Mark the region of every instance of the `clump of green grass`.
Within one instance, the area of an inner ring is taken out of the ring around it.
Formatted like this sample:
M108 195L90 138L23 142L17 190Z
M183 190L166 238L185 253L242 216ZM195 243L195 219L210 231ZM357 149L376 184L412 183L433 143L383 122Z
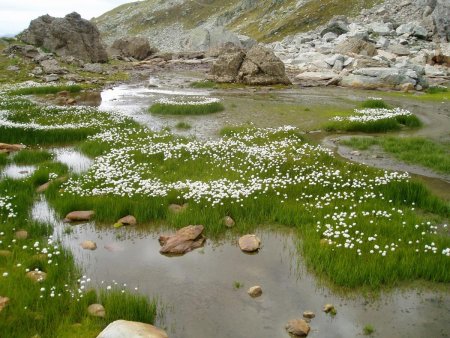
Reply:
M399 130L403 127L415 128L419 127L423 124L418 117L414 115L404 115L400 116L395 117L364 122L360 121L350 121L346 120L342 121L331 121L327 123L324 127L325 130L330 132L339 131L357 132L374 133L380 133Z
M48 151L42 150L32 150L24 149L26 150L22 150L16 154L13 158L13 162L17 164L23 165L27 165L36 164L48 161L49 161L54 157Z
M182 129L187 130L192 128L192 127L189 123L181 121L177 123L175 127L178 129Z
M364 108L376 108L385 109L389 109L392 107L386 103L382 100L374 99L369 99L361 103L361 107Z
M340 144L351 147L352 148L360 150L366 150L370 148L371 146L379 144L378 139L377 139L373 137L352 137L349 139L340 140Z
M383 137L379 138L353 137L350 139L341 141L342 144L361 150L366 150L374 145L378 145L382 147L384 151L388 152L398 159L409 163L421 165L441 173L450 174L450 145L446 143L438 143L429 139L418 137L410 137L406 138L400 137Z
M152 105L149 109L150 112L154 114L171 115L202 115L214 113L222 111L225 109L222 103L218 102L211 102L213 103L201 104L176 104L156 103Z
M77 85L70 85L68 86L46 86L32 87L22 88L14 90L9 91L10 96L11 95L36 95L51 94L55 94L62 91L66 91L70 93L76 93L80 92L83 88L81 86Z
M375 331L374 327L370 324L368 324L364 326L363 330L363 334L366 335L370 335L374 333Z
M233 288L235 289L239 289L243 287L244 285L244 284L238 281L234 281L233 284Z
M196 81L191 83L190 86L190 87L200 89L207 89L216 88L217 86L216 82L208 80L204 80L206 81Z
M446 93L448 92L448 88L446 87L428 87L425 92L428 94L435 94L442 93Z

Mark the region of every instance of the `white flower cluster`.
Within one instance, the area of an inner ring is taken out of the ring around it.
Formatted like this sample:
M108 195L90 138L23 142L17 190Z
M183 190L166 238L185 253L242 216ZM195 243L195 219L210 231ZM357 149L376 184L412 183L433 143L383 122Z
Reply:
M13 206L12 201L13 197L7 196L0 196L0 219L5 218L13 218L17 217L17 213L14 209L14 204Z
M367 108L363 109L355 109L354 111L357 115L345 116L347 117L337 116L333 117L332 120L337 121L363 122L371 122L379 120L394 118L400 116L408 116L413 114L409 111L404 109L398 108L391 109L379 108Z
M124 121L125 117L117 112L110 111L100 111L95 108L83 106L64 107L51 105L45 106L37 106L26 99L17 97L12 97L8 95L0 93L0 126L11 128L18 128L40 130L52 130L89 128L102 126L106 126ZM36 111L38 107L38 114Z
M163 98L159 99L154 102L157 103L167 105L208 105L208 104L220 102L221 100L217 98L207 97L202 97L198 96L196 97L189 97L189 100L183 97L177 98L179 99Z

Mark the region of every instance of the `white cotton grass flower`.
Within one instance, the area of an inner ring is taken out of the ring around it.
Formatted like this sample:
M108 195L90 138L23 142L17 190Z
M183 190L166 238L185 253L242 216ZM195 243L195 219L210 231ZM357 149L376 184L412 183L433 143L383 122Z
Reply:
M340 116L336 116L331 119L337 121L364 122L371 122L379 120L394 118L400 116L409 116L413 114L406 109L398 108L389 109L383 108L366 108L362 109L354 109L355 115L347 116L344 117Z

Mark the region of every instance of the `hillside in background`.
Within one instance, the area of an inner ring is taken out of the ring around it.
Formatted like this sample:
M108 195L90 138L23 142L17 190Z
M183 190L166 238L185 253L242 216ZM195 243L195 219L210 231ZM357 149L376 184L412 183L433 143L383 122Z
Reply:
M204 32L224 25L229 31L248 36L260 42L271 42L280 40L288 35L313 29L327 22L335 15L342 15L350 16L359 14L363 8L369 8L382 1L378 0L234 0L149 0L140 2L129 3L118 7L94 20L108 45L119 37L127 35L141 35L146 37L158 48L165 50L172 50L189 49L189 43L210 38Z

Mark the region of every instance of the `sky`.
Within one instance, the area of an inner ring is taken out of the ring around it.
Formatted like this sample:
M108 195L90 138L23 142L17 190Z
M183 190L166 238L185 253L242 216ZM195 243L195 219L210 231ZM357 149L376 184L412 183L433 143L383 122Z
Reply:
M107 11L112 9L124 3L132 2L137 0L77 0L73 1L55 0L0 0L0 36L8 36L17 34L29 26L29 22L39 16L46 14L57 17L62 17L74 11L78 12L83 18L88 19L99 16Z

